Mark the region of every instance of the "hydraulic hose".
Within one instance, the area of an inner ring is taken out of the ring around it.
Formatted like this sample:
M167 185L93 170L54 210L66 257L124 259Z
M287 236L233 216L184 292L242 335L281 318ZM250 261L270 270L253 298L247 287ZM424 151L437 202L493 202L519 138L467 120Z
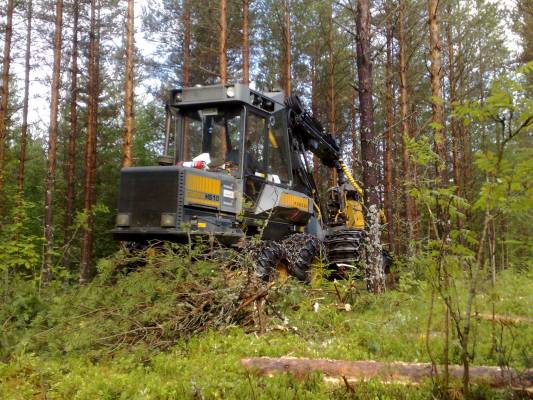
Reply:
M363 198L364 194L363 190L361 187L353 177L345 163L341 160L338 161L340 167L351 185L355 188L362 198Z

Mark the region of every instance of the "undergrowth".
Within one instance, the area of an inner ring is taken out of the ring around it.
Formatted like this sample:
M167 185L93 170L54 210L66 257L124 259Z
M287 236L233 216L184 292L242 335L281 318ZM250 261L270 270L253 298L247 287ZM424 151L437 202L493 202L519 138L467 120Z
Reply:
M0 399L46 398L51 399L178 399L189 398L274 399L424 399L441 397L431 382L420 386L386 385L373 381L350 386L326 384L318 374L301 381L287 375L260 377L247 373L238 363L241 358L259 356L283 356L361 360L365 359L428 362L427 342L438 361L442 350L442 310L436 310L428 337L429 287L413 274L403 273L397 288L379 296L368 295L357 281L324 281L319 285L307 286L291 280L265 288L246 268L234 269L233 252L206 259L175 248L152 253L144 259L126 261L122 252L100 262L98 278L89 285L79 286L57 282L39 291L33 282L20 279L13 281L0 312L2 332L0 355ZM475 334L476 349L473 365L504 365L519 369L530 368L532 363L529 347L533 340L533 330L527 325L494 325L481 320ZM498 275L496 313L527 317L532 305L532 272L507 270ZM477 387L474 398L512 398L513 394ZM492 309L488 297L478 296L476 312L488 312ZM459 363L459 347L454 336L451 345L451 363ZM498 335L498 352L493 347L493 335Z

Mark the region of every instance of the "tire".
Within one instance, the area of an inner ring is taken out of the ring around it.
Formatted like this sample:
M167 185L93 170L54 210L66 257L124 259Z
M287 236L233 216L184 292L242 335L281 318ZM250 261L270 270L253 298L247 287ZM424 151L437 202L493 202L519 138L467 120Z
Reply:
M277 269L280 264L286 263L286 256L280 243L269 241L263 241L251 250L250 254L256 275L264 281L269 281L277 278L278 274L278 270Z
M317 237L303 233L299 233L291 236L283 241L283 247L287 255L288 265L290 274L299 280L308 283L311 279L311 266L321 255L322 243Z

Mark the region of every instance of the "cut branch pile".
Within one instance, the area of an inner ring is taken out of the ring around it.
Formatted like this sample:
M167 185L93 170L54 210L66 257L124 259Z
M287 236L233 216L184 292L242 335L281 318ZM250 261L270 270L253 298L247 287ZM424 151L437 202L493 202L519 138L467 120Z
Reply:
M278 373L288 372L300 379L304 378L315 372L321 372L329 381L333 378L340 382L357 381L363 381L371 379L378 379L387 383L405 383L418 384L435 375L431 364L425 363L386 362L372 361L351 361L320 359L292 358L273 358L263 357L242 359L241 363L244 368L257 374L269 376ZM481 366L470 368L471 383L485 384L495 388L511 387L533 393L533 370L520 371L496 367ZM463 367L455 365L449 365L450 376L460 380L463 373Z
M224 260L217 258L203 259L197 258L193 261L180 253L176 254L163 250L150 257L141 252L126 260L120 259L115 265L109 265L109 273L102 272L92 284L72 293L65 306L51 309L49 317L40 319L34 323L36 333L33 334L35 350L68 348L72 351L95 351L109 354L138 345L158 351L168 349L180 341L210 330L223 330L237 325L252 331L265 331L266 306L272 315L278 315L274 300L269 299L281 289L274 282L266 283L258 278L251 268L246 268L245 260L237 259L245 267L238 269L228 266L228 258L239 256L233 253L225 255ZM130 263L124 268L124 262Z
M254 325L262 316L257 316L258 310L255 304L268 296L273 284L266 285L251 275L243 273L235 273L227 277L226 286L214 285L211 280L188 281L181 283L177 280L174 289L176 298L170 309L160 312L154 309L154 304L139 304L134 316L129 318L131 328L111 335L100 337L97 341L103 343L108 347L114 348L124 345L131 346L143 342L160 349L165 349L175 344L178 340L191 337L207 330L220 330L234 325L247 326ZM134 317L144 314L153 314L152 318L139 320ZM123 314L118 318L124 318Z

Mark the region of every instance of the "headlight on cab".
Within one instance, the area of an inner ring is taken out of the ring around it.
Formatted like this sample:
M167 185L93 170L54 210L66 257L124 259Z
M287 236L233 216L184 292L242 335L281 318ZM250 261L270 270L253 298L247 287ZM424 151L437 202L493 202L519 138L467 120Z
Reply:
M129 227L130 225L130 213L118 213L116 217L116 226L119 227Z
M230 86L226 88L226 93L227 97L232 98L235 96L235 88L234 86Z

